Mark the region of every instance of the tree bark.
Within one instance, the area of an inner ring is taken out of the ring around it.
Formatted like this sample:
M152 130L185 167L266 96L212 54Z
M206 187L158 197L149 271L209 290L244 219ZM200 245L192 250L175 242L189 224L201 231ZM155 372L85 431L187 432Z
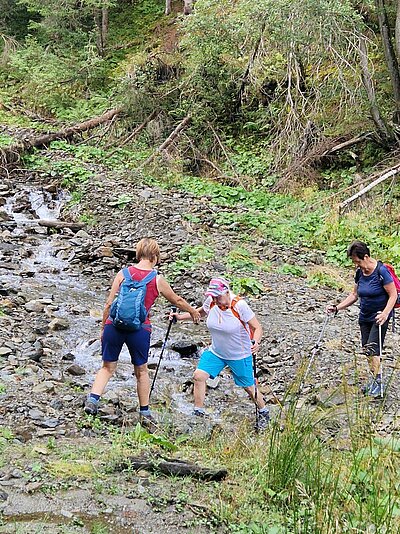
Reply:
M397 58L400 58L400 0L397 0L396 18L395 25L395 45L397 56Z
M385 0L375 0L377 10L379 26L383 45L384 53L391 81L395 103L394 123L399 124L400 122L400 78L398 61L395 52L392 41L392 36L385 4Z
M52 141L64 139L72 139L75 135L94 128L106 122L111 120L117 115L121 113L121 108L115 108L106 112L102 115L77 124L56 132L45 134L26 140L18 142L3 149L0 149L0 161L4 164L17 162L21 154L34 148L40 148L49 145Z
M171 8L172 0L166 0L165 5L165 15L169 15L171 12Z
M384 120L381 115L377 104L373 82L368 63L368 55L365 37L360 34L359 43L359 53L363 84L366 91L370 108L370 112L380 138L386 144L390 144L393 140L393 134Z
M106 45L108 33L109 18L108 9L107 7L103 7L103 8L96 10L95 19L98 30L97 37L97 48L99 55L104 56Z

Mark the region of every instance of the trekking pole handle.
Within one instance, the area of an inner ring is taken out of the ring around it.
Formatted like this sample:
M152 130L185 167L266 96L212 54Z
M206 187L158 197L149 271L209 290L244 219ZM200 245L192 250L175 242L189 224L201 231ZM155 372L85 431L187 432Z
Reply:
M172 306L171 308L171 312L174 313L178 312L177 311L177 307L176 306ZM177 318L178 317L174 316L171 321L172 323L176 323L177 322Z

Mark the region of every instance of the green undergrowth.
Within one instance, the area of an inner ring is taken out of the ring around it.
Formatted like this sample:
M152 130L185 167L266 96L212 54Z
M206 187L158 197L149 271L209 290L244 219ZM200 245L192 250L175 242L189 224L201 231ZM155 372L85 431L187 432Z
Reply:
M178 513L187 506L202 509L200 523L208 526L210 532L223 531L246 533L318 534L396 532L400 530L400 483L397 476L400 466L400 438L396 436L380 436L374 429L382 416L382 407L360 398L345 386L340 389L345 398L345 406L328 409L298 408L296 398L286 398L285 409L276 412L269 429L263 434L255 435L246 421L239 424L234 432L217 426L210 435L195 430L189 434L180 434L173 421L156 434L150 434L140 426L119 428L85 419L82 424L92 429L91 440L50 439L19 445L10 431L0 435L3 458L22 470L27 482L40 482L40 491L48 495L77 486L90 488L94 495L131 495L136 483L146 482L146 498L150 506L161 512L172 505ZM228 477L220 482L206 482L187 477L171 477L129 469L130 456L153 458L176 458L212 469L227 468ZM341 430L338 435L338 419Z
M343 215L339 215L337 198L332 196L332 192L318 190L314 188L304 188L298 195L273 193L261 186L246 188L240 185L228 185L211 180L163 169L161 176L137 170L150 153L146 143L136 143L135 150L119 149L114 152L83 144L73 145L63 141L58 141L51 144L52 151L44 155L36 151L24 157L24 164L31 169L51 177L62 177L64 186L72 190L79 190L79 183L84 182L92 175L93 165L101 165L120 176L121 182L139 179L151 186L155 185L167 189L177 189L188 192L204 202L207 223L233 233L244 245L255 240L262 239L291 247L296 246L319 250L329 264L350 266L346 256L346 250L351 240L360 239L368 243L374 257L400 265L400 208L398 187L388 191L384 190L368 205L368 215L362 206L357 206ZM199 252L195 247L192 251L183 250L181 256L170 268L173 277L183 272L195 261L211 261L211 253ZM326 275L304 273L299 266L282 266L281 273L308 277L311 285L325 285L336 288L337 283ZM237 251L236 258L229 256L226 260L228 271L236 272L241 262L251 268L255 267L254 260L244 255L242 250L242 259ZM203 223L203 212L182 215L186 220L195 225ZM127 199L117 197L110 200L115 208L125 207ZM207 205L213 206L212 214L207 212ZM268 266L255 265L257 269L268 269Z

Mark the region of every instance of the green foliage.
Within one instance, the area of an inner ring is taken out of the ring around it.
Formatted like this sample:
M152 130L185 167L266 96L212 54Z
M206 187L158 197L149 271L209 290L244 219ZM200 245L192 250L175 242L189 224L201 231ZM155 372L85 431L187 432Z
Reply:
M315 272L307 275L307 284L311 287L326 287L334 289L345 289L343 282L340 281L326 273L322 272Z
M124 193L124 194L119 195L119 196L116 200L112 200L108 202L109 205L113 207L118 207L119 209L123 209L134 199L129 195Z
M0 134L0 148L2 147L6 147L10 145L14 142L13 138L5 134Z
M5 385L6 384L0 383L0 395L2 395L6 393L7 389Z
M264 287L256 278L252 277L239 277L232 275L234 276L230 276L231 285L233 290L236 294L245 295L252 295L257 296L263 293Z
M304 268L301 267L296 265L288 264L284 264L278 268L277 271L283 274L287 274L299 277L303 277L305 276L305 272Z
M196 245L184 245L179 252L177 260L168 266L168 274L173 278L187 271L189 271L199 266L200 264L210 262L214 257L214 253L212 249L201 244Z

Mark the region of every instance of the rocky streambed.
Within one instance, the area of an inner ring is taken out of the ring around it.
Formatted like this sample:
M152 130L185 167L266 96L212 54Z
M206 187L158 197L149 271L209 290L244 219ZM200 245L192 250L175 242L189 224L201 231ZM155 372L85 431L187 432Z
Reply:
M174 289L192 303L201 304L204 290L211 275L226 274L225 256L238 242L236 228L221 229L216 221L217 208L206 197L198 198L178 189L167 191L133 182L129 185L117 176L99 172L83 186L83 195L79 207L71 207L68 194L55 183L45 183L42 178L25 174L3 180L0 186L0 423L5 440L9 431L16 445L15 462L0 466L0 508L4 524L0 532L34 532L32 525L58 533L68 524L69 532L92 532L94 520L105 513L112 532L168 532L186 528L195 515L189 508L179 518L172 503L161 518L149 504L143 479L135 480L137 494L98 499L84 486L48 497L42 491L42 482L35 477L35 461L26 460L27 471L21 470L20 444L30 444L43 452L43 443L89 443L99 437L82 413L83 400L100 365L99 325L104 302L113 277L120 268L133 260L135 243L143 236L153 236L159 241L162 252L161 271L173 261L185 245L207 244L215 250L215 259L182 271L173 283ZM248 249L255 258L272 263L270 271L248 272L260 280L266 290L258 297L249 299L266 331L258 361L260 387L271 406L271 411L276 417L303 361L307 361L322 328L326 302L342 297L333 290L308 287L303 278L279 274L276 269L283 262L306 267L324 262L320 253L272 245L258 238L248 242ZM203 325L175 325L165 352L152 402L162 425L173 426L177 433L201 432L206 437L216 428L232 432L243 420L253 421L253 409L243 392L236 388L228 371L210 385L207 399L208 419L200 425L191 421L191 377L200 351L208 344L209 336ZM325 432L339 435L345 429L346 395L342 383L356 389L366 373L366 365L358 351L357 309L353 308L329 322L312 368L296 403L315 409L338 408ZM129 428L137 424L137 404L134 379L128 355L124 353L115 376L109 385L101 406L99 421ZM377 430L383 434L397 433L400 427L398 415L399 380L397 367L398 333L389 333L385 354L385 372L391 379L391 388L377 423ZM150 369L156 366L166 330L167 303L158 302L154 310ZM40 225L39 221L73 220L90 209L96 224L84 227L67 225L58 229ZM124 194L132 199L123 209L117 209L113 200ZM198 525L192 532L209 530Z

